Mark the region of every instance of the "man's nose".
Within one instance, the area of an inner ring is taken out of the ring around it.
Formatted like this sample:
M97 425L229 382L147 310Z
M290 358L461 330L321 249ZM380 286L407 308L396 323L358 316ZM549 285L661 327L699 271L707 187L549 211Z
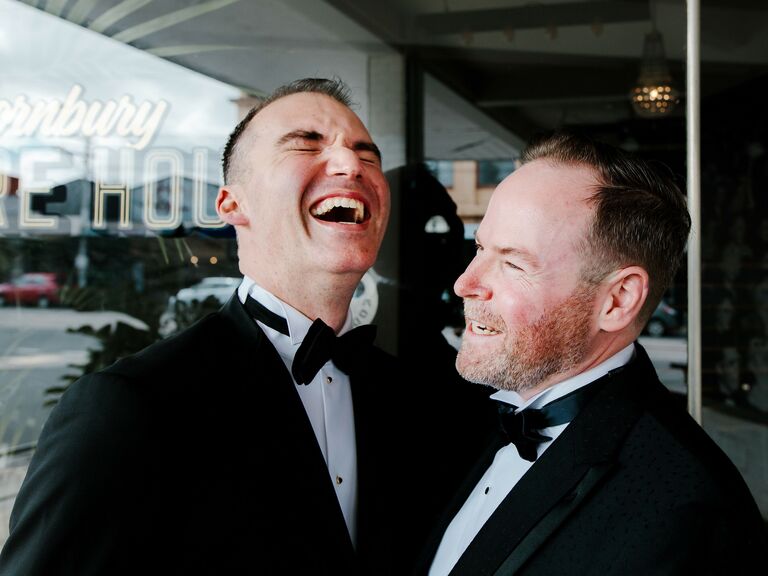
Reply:
M492 292L485 282L482 281L482 276L483 266L476 257L470 263L466 270L459 276L454 285L454 291L459 297L486 300L490 299Z
M362 164L357 152L342 144L335 144L327 149L326 173L330 176L345 176L352 179L356 179L362 176Z

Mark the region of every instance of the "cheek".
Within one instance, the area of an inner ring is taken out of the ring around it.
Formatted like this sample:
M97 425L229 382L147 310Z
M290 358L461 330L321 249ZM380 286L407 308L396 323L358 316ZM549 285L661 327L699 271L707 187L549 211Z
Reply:
M527 325L537 317L537 309L530 300L518 294L507 294L500 302L496 310L497 314L502 318L508 329L513 330L520 326Z
M533 324L544 318L561 303L567 295L562 296L543 291L534 287L525 285L525 287L519 286L514 290L508 287L503 294L499 294L498 289L495 293L497 301L495 309L497 314L501 316L510 331L514 331Z
M381 171L377 169L369 169L367 176L368 181L376 199L379 205L378 209L384 218L388 218L390 209L390 195L388 183Z
M308 155L304 156L298 155L283 159L279 162L273 165L271 170L265 173L263 180L279 192L285 195L295 194L303 191L308 188L319 173L319 165L315 157Z

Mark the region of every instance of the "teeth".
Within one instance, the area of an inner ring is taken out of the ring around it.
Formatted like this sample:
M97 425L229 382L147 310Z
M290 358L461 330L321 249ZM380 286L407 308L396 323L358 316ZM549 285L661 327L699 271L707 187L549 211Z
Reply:
M483 325L481 325L475 322L471 322L472 333L473 332L477 334L488 335L497 334L500 333L496 330Z
M354 209L354 219L355 223L363 222L365 210L364 205L360 200L344 197L333 197L331 198L327 198L311 209L311 214L314 216L321 216L328 213L334 208L347 208Z

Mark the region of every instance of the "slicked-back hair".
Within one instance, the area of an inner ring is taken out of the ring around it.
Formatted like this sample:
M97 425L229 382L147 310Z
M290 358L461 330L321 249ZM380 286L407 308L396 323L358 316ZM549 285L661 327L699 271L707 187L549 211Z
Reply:
M223 152L222 163L224 182L229 185L239 170L239 144L243 135L252 119L265 107L277 100L290 95L300 93L314 93L323 94L334 99L347 107L351 107L352 103L348 86L339 79L311 78L304 78L289 83L279 87L258 104L249 110L248 114L239 122L229 137Z
M612 272L631 265L637 265L646 270L649 276L649 295L637 319L643 323L648 319L667 288L671 286L685 250L691 224L685 198L669 169L661 164L649 162L613 146L572 133L556 132L532 142L522 154L523 164L536 160L545 160L556 165L582 165L592 169L599 184L589 199L594 209L594 215L580 247L583 258L582 275L584 281L593 284L599 283Z

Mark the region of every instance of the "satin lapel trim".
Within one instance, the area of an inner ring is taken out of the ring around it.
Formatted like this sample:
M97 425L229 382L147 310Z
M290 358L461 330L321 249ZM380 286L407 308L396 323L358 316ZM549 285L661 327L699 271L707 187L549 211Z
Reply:
M493 574L509 555L513 553L523 540L563 502L569 512L573 509L571 500L580 482L589 471L590 465L575 466L573 434L566 438L565 432L522 478L502 502L467 548L449 576L483 576ZM539 537L551 534L567 516L555 514L539 533Z
M642 349L636 359L620 371L606 377L605 384L592 400L522 478L489 519L457 563L450 576L471 576L492 575L513 554L512 565L531 555L582 502L583 498L612 467L617 452L624 438L641 414L643 390L652 366ZM531 540L519 554L515 550L530 536Z
M599 483L602 478L613 468L612 464L605 463L589 468L584 476L572 492L555 505L536 525L523 539L494 574L494 576L513 576L547 539L581 503L584 499Z
M416 573L427 573L448 526L464 504L474 488L493 461L497 451L506 444L506 440L501 432L493 436L490 445L472 469L440 518L437 524L431 531L424 549L419 558L419 566L422 570L417 570Z

